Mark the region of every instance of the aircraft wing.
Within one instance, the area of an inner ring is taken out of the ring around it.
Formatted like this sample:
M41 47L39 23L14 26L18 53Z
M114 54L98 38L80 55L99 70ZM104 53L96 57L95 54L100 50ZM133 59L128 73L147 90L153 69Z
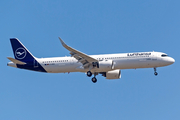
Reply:
M60 40L63 46L64 47L68 50L70 51L71 56L77 59L79 63L80 61L83 65L85 67L88 65L93 63L94 62L98 62L98 60L87 55L86 54L79 51L65 44L63 40L59 37Z

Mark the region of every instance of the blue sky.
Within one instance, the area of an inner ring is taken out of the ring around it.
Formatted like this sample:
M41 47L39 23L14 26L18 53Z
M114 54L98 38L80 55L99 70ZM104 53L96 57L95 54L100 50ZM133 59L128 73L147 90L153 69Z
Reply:
M99 119L108 120L128 120L132 119L143 120L157 120L161 119L166 120L172 119L179 120L180 104L180 85L179 62L180 16L180 2L176 0L126 0L122 1L116 0L111 1L105 0L92 0L88 1L80 0L46 0L42 1L38 0L8 0L4 1L0 1L0 34L1 42L0 47L1 51L0 74L0 120L26 120L39 119L48 120L52 119L57 120L61 119L66 120L74 119L83 120L101 120ZM132 52L155 51L165 52L175 59L176 61L173 65L156 69L159 74L156 78L152 69L122 70L122 78L118 80L107 80L101 76L97 76L98 82L94 85L84 73L56 74L48 74L12 68L6 66L9 61L6 57L9 56L14 57L10 43L9 38L14 37L18 38L36 57L46 57L69 56L69 52L62 47L58 38L59 36L69 45L87 54L120 53Z

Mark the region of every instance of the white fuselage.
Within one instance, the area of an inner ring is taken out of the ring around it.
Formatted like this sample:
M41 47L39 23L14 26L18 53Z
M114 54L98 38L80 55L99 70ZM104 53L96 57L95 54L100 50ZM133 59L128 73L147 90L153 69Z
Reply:
M94 55L90 55L91 57L96 59L100 61L106 61L111 60L114 62L114 66L113 70L118 69L127 69L146 68L153 68L165 66L172 64L175 60L173 58L166 56L162 56L163 54L166 55L165 53L159 52L138 52L136 53L131 53L113 54ZM84 69L82 63L78 62L74 57L55 57L51 58L36 58L36 59L43 68L49 73L57 73L76 72L86 72L90 70L88 69ZM96 68L92 68L91 71L94 72L106 72L110 70Z
M93 83L97 83L96 75L100 74L108 79L120 79L121 77L121 69L127 69L148 68L154 68L154 75L158 75L159 74L155 71L157 67L161 67L173 64L175 61L174 59L170 57L166 54L161 52L140 52L132 53L112 54L92 55L88 55L73 48L69 46L60 38L59 39L63 47L70 51L71 57L64 57L42 58L38 58L34 57L24 45L16 38L11 38L10 40L15 58L10 57L6 57L11 61L6 65L18 68L23 69L41 72L48 73L52 73L81 72L85 72L89 78L93 75L95 76L91 79Z

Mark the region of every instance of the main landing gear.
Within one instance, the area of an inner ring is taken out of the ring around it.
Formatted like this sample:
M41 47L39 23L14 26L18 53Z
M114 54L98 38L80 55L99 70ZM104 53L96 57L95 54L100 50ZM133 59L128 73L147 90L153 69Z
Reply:
M95 76L99 73L94 73L94 77L91 79L94 84L95 82L96 84L97 80ZM88 71L87 74L88 77L91 77L92 76L92 72L90 71Z
M88 71L87 74L88 77L91 77L92 75L91 71Z
M157 76L159 74L156 72L156 68L154 68L154 75Z
M96 77L93 77L92 80L93 83L96 83L97 81Z

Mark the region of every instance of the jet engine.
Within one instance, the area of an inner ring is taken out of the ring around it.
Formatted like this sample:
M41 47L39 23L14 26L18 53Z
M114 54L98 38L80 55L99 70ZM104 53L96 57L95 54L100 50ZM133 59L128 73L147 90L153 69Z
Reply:
M107 78L105 79L117 79L121 78L121 70L113 70L111 71L110 71L102 73L103 76Z

